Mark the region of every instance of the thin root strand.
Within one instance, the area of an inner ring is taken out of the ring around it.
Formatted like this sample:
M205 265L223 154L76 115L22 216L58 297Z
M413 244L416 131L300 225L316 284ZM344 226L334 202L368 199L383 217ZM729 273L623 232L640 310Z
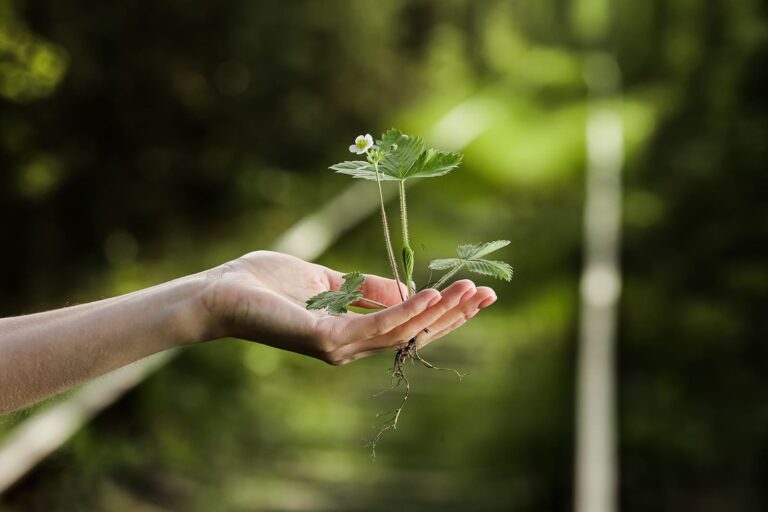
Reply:
M408 343L396 351L394 359L393 366L390 370L391 385L389 389L383 390L373 395L374 397L397 388L401 383L405 383L405 390L399 406L392 410L377 414L377 418L384 417L391 415L392 417L386 421L374 427L379 429L378 434L366 445L371 447L371 456L375 461L376 453L375 449L383 434L388 430L396 430L402 412L408 399L410 392L410 383L404 372L404 363L409 359L412 364L417 361L424 366L430 369L453 372L458 376L460 380L466 375L461 373L455 369L438 367L421 357L416 347L416 337L410 339ZM425 332L429 333L429 329L424 329Z

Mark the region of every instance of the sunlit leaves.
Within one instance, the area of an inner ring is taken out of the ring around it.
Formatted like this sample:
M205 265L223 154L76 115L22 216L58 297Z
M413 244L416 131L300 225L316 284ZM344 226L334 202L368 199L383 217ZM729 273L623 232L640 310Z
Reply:
M379 165L379 169L385 174L399 180L407 179L415 164L419 159L421 154L425 152L425 146L423 141L420 137L410 136L403 133L396 129L392 128L385 133L379 143L379 147L382 151L383 157Z
M457 251L460 258L468 259L473 258L481 258L510 244L510 241L506 240L498 240L480 244L465 244L458 247Z
M381 140L377 141L377 146L381 152L381 159L378 163L379 179L385 181L390 180L403 181L413 178L423 178L443 176L459 166L463 158L460 153L446 152L426 147L422 138L405 134L393 128L383 134ZM361 179L376 180L376 170L373 164L366 160L342 162L329 167L337 172Z
M429 149L422 153L416 162L405 175L404 179L413 178L422 178L442 176L447 174L451 171L459 166L463 158L463 154L451 152L445 152L434 149Z
M335 170L337 173L349 175L355 178L365 179L375 181L376 179L376 173L373 165L366 161L346 161L330 166L330 169ZM386 180L398 180L395 177L379 172L379 179L383 181Z
M308 299L306 304L307 310L321 310L325 309L330 315L339 315L347 312L349 305L363 298L363 294L359 289L366 278L360 272L351 272L343 276L344 282L338 291L324 291Z

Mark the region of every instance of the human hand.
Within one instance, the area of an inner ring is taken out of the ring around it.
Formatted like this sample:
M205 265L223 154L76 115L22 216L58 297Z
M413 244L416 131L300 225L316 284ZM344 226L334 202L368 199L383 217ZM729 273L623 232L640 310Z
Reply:
M266 251L256 251L206 272L209 284L202 298L210 318L207 339L232 336L311 356L334 365L344 364L375 353L394 349L404 345L416 335L418 348L449 333L496 300L494 291L487 287L477 287L469 280L457 281L441 292L433 289L426 289L402 303L395 280L368 275L361 289L365 297L389 306L384 310L365 315L351 312L341 316L332 316L322 311L308 311L305 307L306 300L319 292L338 289L344 280L340 272L284 254ZM370 304L362 301L353 305L370 308Z
M324 312L305 310L305 300L319 292L339 288L343 281L342 273L280 253L257 251L210 270L117 297L41 313L0 319L0 414L4 414L163 350L193 342L233 336L312 356L337 366L371 354L400 347L417 335L417 348L448 333L496 299L490 288L476 288L470 280L458 281L440 293L433 289L424 290L401 304L396 282L376 276L368 276L361 290L367 298L388 305L387 309L367 315L351 313L335 317Z

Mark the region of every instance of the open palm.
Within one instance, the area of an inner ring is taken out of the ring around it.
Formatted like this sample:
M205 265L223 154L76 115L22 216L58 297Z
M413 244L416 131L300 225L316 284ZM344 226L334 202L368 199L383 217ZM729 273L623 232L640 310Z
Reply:
M365 297L391 307L368 315L351 312L341 316L332 316L322 311L308 311L305 307L306 300L319 292L338 289L343 282L342 273L289 255L267 251L256 251L208 271L212 284L204 299L215 320L215 336L233 336L312 356L334 365L343 364L371 354L400 347L416 335L419 347L448 333L461 325L479 310L495 301L494 291L486 287L477 287L469 280L457 281L441 292L428 288L402 303L395 280L368 275L361 289ZM366 302L359 302L357 306L370 307Z

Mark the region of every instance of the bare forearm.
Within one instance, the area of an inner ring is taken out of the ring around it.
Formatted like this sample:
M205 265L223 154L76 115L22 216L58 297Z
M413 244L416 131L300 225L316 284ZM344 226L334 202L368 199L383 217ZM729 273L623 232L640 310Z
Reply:
M157 352L190 342L202 340L205 336L205 312L199 297L206 285L203 276L191 276L119 297L48 312L0 320L0 415L14 410Z
M418 340L421 346L449 332L495 300L493 291L464 280L456 282L443 291L424 290L403 302L401 298L403 287L398 282L368 275L360 290L363 296L388 306L385 310L367 315L352 313L336 316L306 310L305 303L309 297L331 289L338 290L344 278L341 273L291 256L267 251L256 251L205 272L119 297L49 312L0 320L0 414L9 412L157 352L185 344L228 336L235 336L314 357L334 365L344 364L375 353L393 350L424 332L431 332L429 339Z

